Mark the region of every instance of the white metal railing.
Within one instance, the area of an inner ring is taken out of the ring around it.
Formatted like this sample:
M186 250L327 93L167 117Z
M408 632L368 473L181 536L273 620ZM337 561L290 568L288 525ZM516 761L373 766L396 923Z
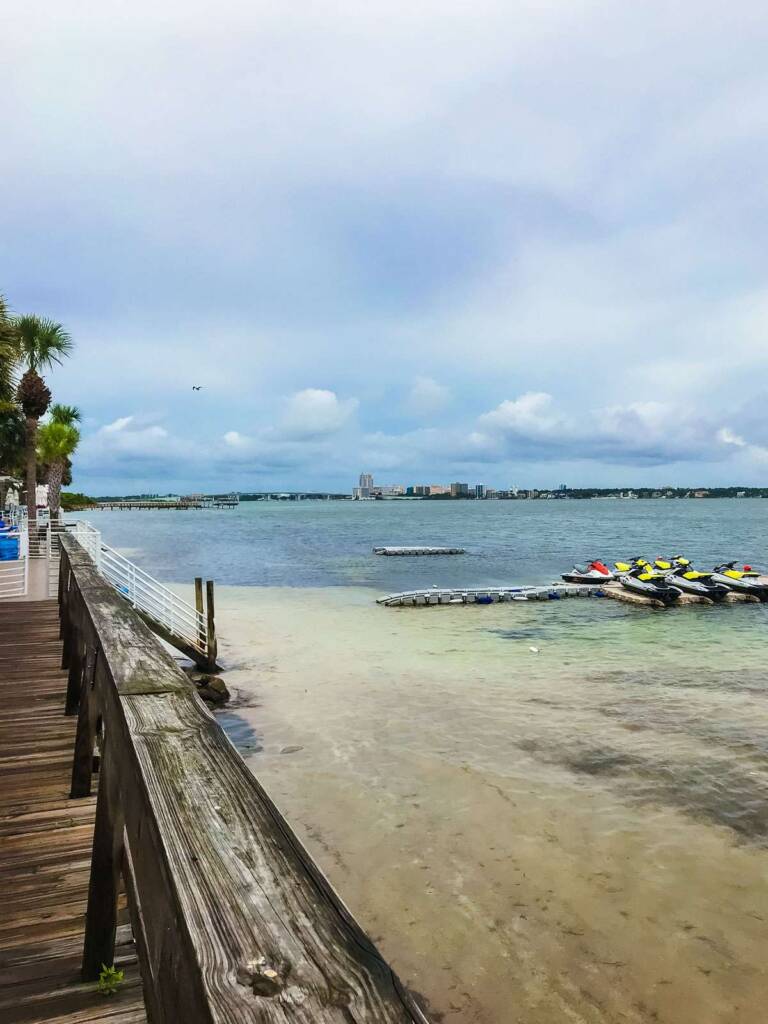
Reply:
M5 532L3 536L9 536L18 540L19 548L17 559L0 561L0 601L14 598L23 597L28 593L28 532L24 521L19 525L18 520L14 524L9 516L9 521L15 528Z
M84 520L78 520L70 531L91 557L102 575L137 609L146 613L171 633L183 640L202 654L207 654L207 624L205 615L116 550L102 542L100 531Z

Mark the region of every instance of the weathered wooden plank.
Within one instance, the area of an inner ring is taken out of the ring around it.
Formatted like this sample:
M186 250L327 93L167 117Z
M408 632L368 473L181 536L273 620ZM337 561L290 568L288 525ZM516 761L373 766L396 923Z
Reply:
M144 909L151 963L159 975L168 975L171 954L166 939L168 922L181 913L191 958L199 965L203 983L216 977L216 988L204 986L212 1021L247 1022L257 1013L261 1021L334 1022L351 1020L392 1022L423 1019L414 1005L401 997L388 968L340 902L208 712L193 694L121 698L123 739L132 746L142 784L123 791L128 837L141 830L142 843L131 847L139 892L152 895ZM192 1019L199 988L179 970L161 994ZM109 730L121 724L107 719ZM167 898L175 892L177 907Z
M30 626L6 662L23 661L49 699L58 686L70 715L80 707L73 790L87 790L96 716L103 725L95 833L89 815L68 819L62 794L63 738L74 740L74 718L60 717L61 733L51 704L40 717L44 760L25 743L7 753L11 787L0 804L0 826L12 829L14 814L21 820L0 865L0 886L12 885L15 895L0 932L0 971L16 972L24 1019L79 1024L98 1019L123 1023L116 1002L100 1018L73 978L57 974L51 962L71 970L71 941L82 935L85 863L91 858L83 976L94 978L100 964L119 954L119 871L124 868L144 985L155 1024L311 1024L403 1024L426 1020L339 899L174 663L128 606L101 579L83 551L67 536L63 537L60 588L64 675L48 678L58 653L51 634L58 628L49 608L39 610L45 621ZM31 973L33 943L52 970L39 988ZM144 1019L141 1001L126 1010L125 1022ZM47 645L36 655L30 639ZM92 852L83 849L88 836L94 835ZM44 891L50 892L54 910L47 909Z
M424 1019L325 880L170 658L157 656L143 640L143 630L111 595L89 585L78 592L81 567L71 569L66 612L74 628L94 634L89 642L102 647L94 686L107 740L103 752L95 849L99 870L92 876L85 972L89 977L104 956L111 926L109 916L118 853L115 820L122 810L138 906L133 917L141 922L139 949L145 983L153 988L152 1006L157 1020L237 1024L248 1021L336 1024L353 1020L392 1024Z
M128 980L115 1001L106 1000L93 986L79 983L85 915L90 874L95 798L74 801L68 798L75 733L75 720L63 716L67 672L62 672L58 612L53 601L39 605L0 606L0 819L0 1023L5 1024L111 1021L115 1024L143 1024L146 1019L130 927L119 926L115 961L127 968Z

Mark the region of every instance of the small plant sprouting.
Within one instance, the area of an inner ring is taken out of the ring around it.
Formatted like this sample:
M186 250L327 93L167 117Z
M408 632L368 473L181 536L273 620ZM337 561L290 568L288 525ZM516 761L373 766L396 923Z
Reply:
M97 987L99 993L106 996L110 996L116 993L124 979L124 971L115 969L115 967L102 964L102 969L99 976Z

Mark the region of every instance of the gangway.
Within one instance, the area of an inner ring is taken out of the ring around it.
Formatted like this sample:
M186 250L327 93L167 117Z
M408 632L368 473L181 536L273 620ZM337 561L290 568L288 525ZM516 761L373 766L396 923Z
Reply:
M213 581L206 581L204 602L202 578L195 579L195 607L171 590L121 553L103 542L100 531L87 521L78 520L67 526L67 530L91 557L98 571L129 604L158 636L190 658L203 670L212 671L216 669L217 646L214 613L214 594ZM58 549L58 540L54 531L48 531L54 547ZM51 549L51 562L57 561L58 550Z

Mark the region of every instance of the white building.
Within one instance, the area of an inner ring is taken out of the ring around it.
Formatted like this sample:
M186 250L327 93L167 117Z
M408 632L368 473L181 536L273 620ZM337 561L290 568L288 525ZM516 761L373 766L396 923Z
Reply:
M374 483L372 474L361 473L359 477L359 486L352 489L352 496L356 499L365 499L373 496Z

